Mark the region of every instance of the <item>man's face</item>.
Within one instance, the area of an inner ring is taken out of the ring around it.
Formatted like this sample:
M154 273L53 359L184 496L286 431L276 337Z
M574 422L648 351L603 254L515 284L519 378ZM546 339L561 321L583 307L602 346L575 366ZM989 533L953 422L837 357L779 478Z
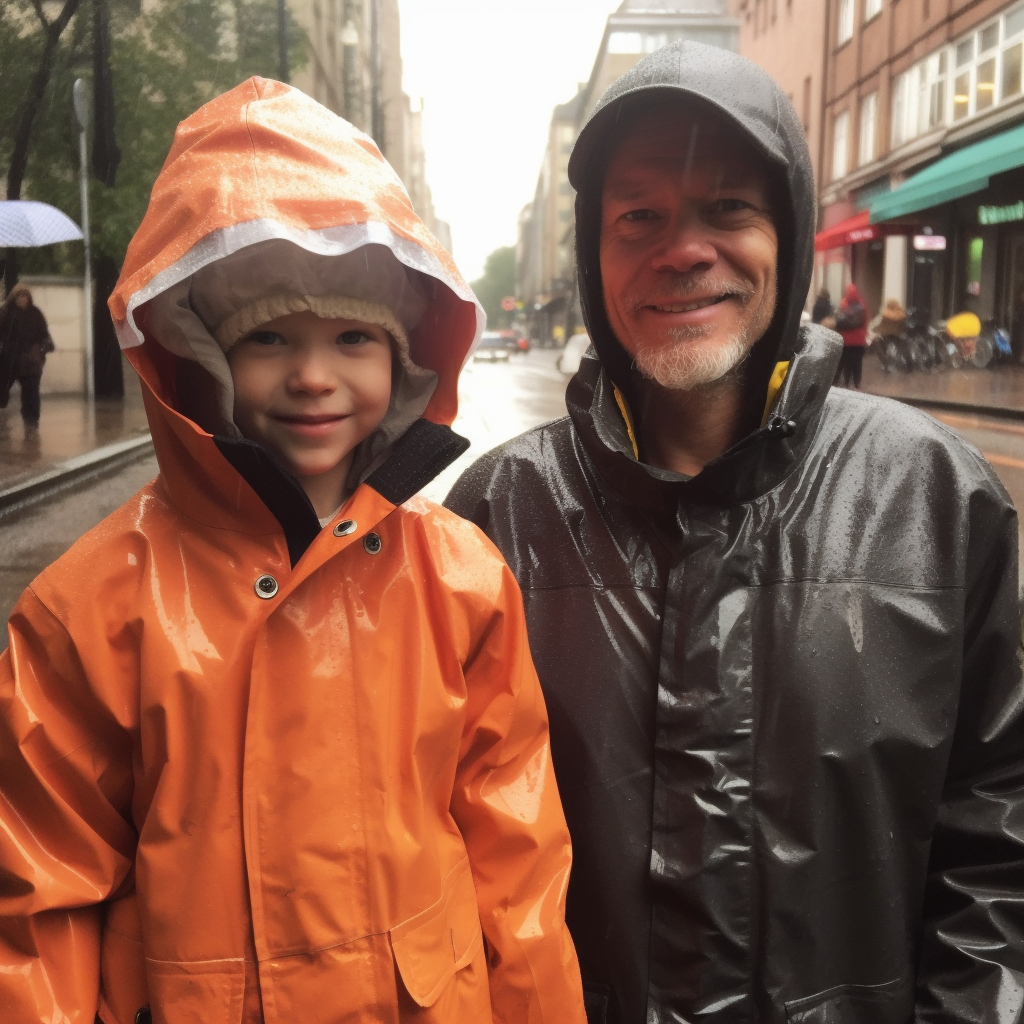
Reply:
M15 304L22 309L26 309L30 304L30 298L27 292L19 292L15 298Z
M391 342L389 333L378 325L342 319L322 319L308 310L277 318L244 336L227 352L235 392L234 417L243 435L268 447L305 486L309 478L330 474L343 484L354 448L377 428L388 410L391 390Z
M666 387L685 390L720 379L741 363L768 327L775 309L778 243L764 161L733 127L709 114L689 112L680 107L668 106L651 110L619 144L609 164L603 188L600 257L606 311L613 330L642 373Z

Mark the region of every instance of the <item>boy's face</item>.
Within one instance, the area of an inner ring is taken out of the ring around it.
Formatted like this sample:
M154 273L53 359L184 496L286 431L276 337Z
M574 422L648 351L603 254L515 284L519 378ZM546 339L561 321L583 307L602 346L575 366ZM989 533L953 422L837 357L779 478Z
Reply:
M391 390L392 347L389 332L377 325L342 319L322 319L308 310L276 318L251 332L230 348L227 356L235 391L234 418L244 437L265 445L299 479L321 518L339 506L355 447L375 430L387 412Z

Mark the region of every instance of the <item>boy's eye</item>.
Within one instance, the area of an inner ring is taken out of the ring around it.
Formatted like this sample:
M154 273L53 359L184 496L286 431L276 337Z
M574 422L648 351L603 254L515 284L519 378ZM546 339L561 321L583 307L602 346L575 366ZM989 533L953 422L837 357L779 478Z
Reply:
M285 345L286 341L283 336L275 332L269 331L253 331L242 340L262 346Z
M340 334L337 339L340 344L348 346L353 346L361 344L364 342L373 340L371 336L364 331L356 330L350 330Z

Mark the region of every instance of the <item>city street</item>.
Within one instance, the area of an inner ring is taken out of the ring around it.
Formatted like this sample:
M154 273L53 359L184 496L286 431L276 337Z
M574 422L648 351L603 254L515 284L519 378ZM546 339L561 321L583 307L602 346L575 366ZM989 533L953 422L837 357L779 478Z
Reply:
M563 415L566 379L554 366L556 351L535 350L524 356L513 355L508 363L471 362L461 377L461 410L454 427L473 442L469 451L425 489L426 496L440 502L461 472L485 451L535 425ZM138 490L156 474L156 459L150 455L122 468L91 477L51 497L0 518L0 611L4 621L22 589L37 573L69 547L74 540ZM937 412L936 417L976 445L985 454L1018 506L1024 506L1024 422L961 413Z
M144 486L158 472L155 457L151 455L115 471L91 477L60 493L0 518L0 616L4 623L19 595L36 574L66 550L81 535ZM512 356L508 364L471 362L461 377L461 411L454 428L472 440L471 449L423 492L433 500L441 501L460 473L479 455L534 425L563 415L565 379L554 367L555 351L539 351ZM0 639L0 649L6 646L6 629Z

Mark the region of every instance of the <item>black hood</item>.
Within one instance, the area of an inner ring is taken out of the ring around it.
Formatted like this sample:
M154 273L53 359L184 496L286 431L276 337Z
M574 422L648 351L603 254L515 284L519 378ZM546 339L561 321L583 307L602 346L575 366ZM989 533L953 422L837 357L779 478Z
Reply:
M605 312L599 260L602 184L611 146L625 124L636 120L651 101L668 95L693 97L728 118L764 155L777 192L776 227L779 239L778 304L771 326L749 357L746 378L747 399L759 410L764 404L769 379L776 361L788 359L797 345L801 314L811 280L816 212L813 173L805 132L787 96L771 76L755 63L730 51L684 40L663 48L645 58L609 87L578 137L569 162L569 179L576 190L577 268L582 308L588 332L605 368L636 411L639 407L632 361L614 335Z

